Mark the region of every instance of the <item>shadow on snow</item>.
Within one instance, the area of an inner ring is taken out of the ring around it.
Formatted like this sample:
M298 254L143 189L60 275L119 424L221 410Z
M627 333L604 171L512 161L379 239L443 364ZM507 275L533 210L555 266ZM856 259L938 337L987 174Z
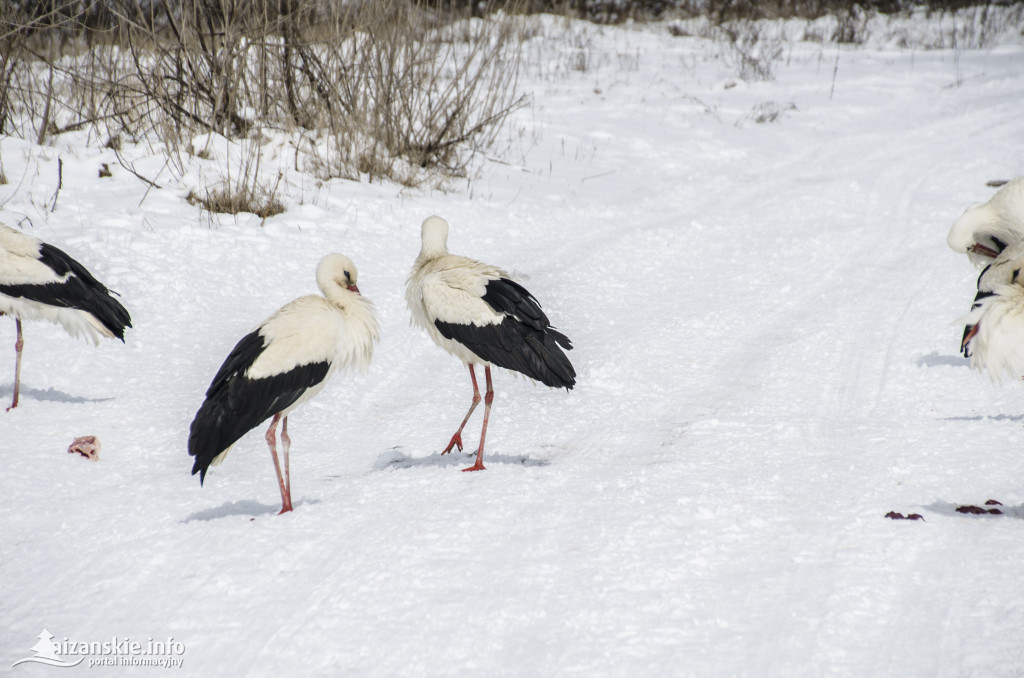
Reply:
M239 501L228 502L218 507L197 511L186 517L182 522L187 523L194 521L209 521L232 516L249 516L253 517L267 515L276 515L280 510L280 504L268 505L252 500L243 500ZM301 500L293 502L293 508L297 509L302 506L320 503L320 500Z
M969 360L960 355L941 355L934 351L926 355L919 357L916 362L918 366L923 367L951 366L958 367L970 367Z
M937 501L923 507L925 510L949 517L979 519L995 519L1007 517L1019 519L1024 519L1024 506L988 505L978 503L978 507L986 509L998 509L999 514L980 514L959 512L957 508L968 504Z
M994 421L1009 421L1014 422L1024 420L1024 414L1014 415L998 414L1000 415L983 415L942 417L941 420L948 421L979 421L983 420Z
M69 394L53 389L52 387L45 390L26 388L23 385L20 391L20 398L27 398L38 401L70 403L105 402L114 400L114 397L94 398L88 398ZM13 384L5 385L0 386L0 401L13 399Z
M461 468L472 464L475 457L475 452L467 454L455 452L443 455L439 453L434 453L424 457L414 457L403 452L398 448L393 448L381 454L373 467L378 470L389 468L443 467L456 467ZM485 467L498 464L507 464L530 467L538 467L550 465L549 460L539 459L532 459L527 455L485 454L484 461Z

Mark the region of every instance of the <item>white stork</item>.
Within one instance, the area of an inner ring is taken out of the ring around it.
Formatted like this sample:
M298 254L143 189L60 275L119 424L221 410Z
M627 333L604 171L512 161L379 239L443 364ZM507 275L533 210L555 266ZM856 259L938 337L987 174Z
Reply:
M289 464L290 439L287 433L288 415L300 405L320 392L335 371L348 368L365 369L370 363L375 342L379 340L379 327L372 303L358 292L356 267L349 258L340 254L329 254L320 261L316 273L317 284L324 295L303 296L286 304L238 342L216 374L191 425L188 447L189 454L195 458L192 474L199 473L202 485L209 466L221 463L234 443L250 430L272 416L265 438L273 458L282 500L281 514L292 510ZM276 429L280 420L283 448L283 472L277 456Z
M985 369L996 381L1006 371L1016 377L1024 376L1024 295L1020 273L1024 263L1024 177L1018 177L1005 185L986 202L972 204L952 225L946 242L955 251L965 253L976 266L983 267L977 281L977 291L971 312L963 319L966 325L960 349L975 369Z
M16 363L13 402L7 410L17 407L19 400L21 363L23 345L22 320L45 320L61 325L71 336L89 339L98 345L101 337L124 339L124 330L132 326L129 313L84 266L61 250L13 228L0 223L0 315L11 315L16 321Z
M975 203L968 207L951 227L947 239L948 246L958 253L965 253L973 264L980 269L987 266L1009 245L1024 241L1024 176L1009 181L985 203Z
M1004 374L1009 374L1011 378L1024 378L1024 293L1024 278L1020 275L1024 267L1024 242L1006 247L994 261L984 269L978 280L978 291L970 313L962 319L966 325L961 348L965 356L970 358L972 368L986 371L994 381L1000 381Z
M570 340L552 327L536 299L502 269L461 256L449 254L447 249L448 223L440 217L431 216L421 224L422 249L414 264L407 282L406 298L414 324L424 328L433 341L468 366L474 391L471 407L442 454L446 454L454 447L463 448L461 432L481 399L473 365L484 365L486 381L485 411L475 464L463 471L483 470L483 451L489 415L494 396L490 369L493 365L521 373L550 387L573 389L576 373L563 350L572 348Z

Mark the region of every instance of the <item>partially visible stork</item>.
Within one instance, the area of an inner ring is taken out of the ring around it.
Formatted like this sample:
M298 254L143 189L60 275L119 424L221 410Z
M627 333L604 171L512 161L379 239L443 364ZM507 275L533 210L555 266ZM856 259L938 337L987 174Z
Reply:
M195 458L191 474L199 473L202 485L209 466L221 463L234 443L250 430L272 416L271 424L265 436L275 466L282 502L281 514L292 510L289 463L290 439L287 432L288 414L322 390L331 376L340 369L367 367L371 360L375 342L379 341L379 326L372 303L358 292L356 267L349 258L340 254L328 254L318 265L315 278L323 296L309 295L290 301L239 341L217 372L191 425L187 451ZM280 421L283 447L283 471L277 455L276 430Z
M962 319L966 325L961 347L964 356L969 357L973 368L986 371L994 381L1000 381L1005 374L1015 379L1024 378L1024 278L1021 274L1024 269L1024 241L1005 248L1001 254L979 276L977 294L970 313Z
M1009 181L986 202L977 202L968 207L951 227L947 239L948 246L956 252L965 253L973 264L979 268L987 266L1008 246L1024 241L1024 175Z
M573 389L576 372L562 349L572 349L570 339L552 327L534 296L502 269L472 259L448 253L447 244L449 225L443 218L432 216L424 221L421 229L422 247L407 281L406 298L414 324L424 328L434 342L468 366L473 387L473 398L468 412L442 454L450 452L453 447L463 448L461 432L481 399L474 366L484 365L486 385L484 418L475 463L463 471L483 470L483 455L487 426L494 395L491 376L492 365L518 372L551 387Z
M1003 343L999 339L1007 330L1006 322L1013 317L1011 309L1017 296L1015 287L1019 287L1018 274L1024 262L1024 177L1018 177L1008 182L986 202L971 204L951 226L947 239L950 249L967 255L970 261L982 270L978 277L976 294L971 313L965 317L966 326L962 337L961 350L965 357L972 358L972 366L979 368L1004 362L996 355L1002 355L1009 346L995 349ZM979 323L983 316L988 318L984 325L985 335L974 340L983 326ZM989 373L995 378L1001 369ZM982 355L975 355L980 348ZM1024 333L1018 339L1024 341ZM1006 337L1012 344L1014 339Z
M16 363L13 401L8 410L15 408L19 402L21 363L23 345L22 320L45 320L60 325L72 336L92 340L97 346L102 337L124 340L125 329L131 327L131 320L128 312L84 266L61 250L38 239L0 223L0 315L11 315L16 321Z

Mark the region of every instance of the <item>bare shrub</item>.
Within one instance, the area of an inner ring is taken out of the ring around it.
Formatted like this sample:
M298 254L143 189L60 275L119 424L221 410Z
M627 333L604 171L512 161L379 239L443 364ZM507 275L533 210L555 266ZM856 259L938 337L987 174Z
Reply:
M836 26L831 38L834 43L863 44L869 36L868 23L871 17L871 13L864 10L858 5L852 5L847 10L836 13Z
M719 34L724 37L728 49L726 57L736 69L740 78L749 81L769 81L774 79L776 65L781 60L784 50L784 42L780 33L773 36L766 35L767 25L762 23L750 21L734 21L723 24L719 27Z
M77 0L42 0L38 2L0 3L0 53L2 60L0 78L0 130L26 138L33 135L41 145L51 136L84 129L102 132L106 129L121 131L147 119L148 110L138 96L124 97L132 92L121 81L130 74L129 65L111 44L116 35L106 3Z
M450 22L418 3L401 0L321 6L313 0L284 0L258 4L240 0L217 0L215 13L211 9L212 0L184 0L179 13L166 12L169 37L126 15L132 58L147 99L159 106L173 135L185 139L197 131L210 131L230 137L244 136L257 121L273 126L329 131L334 148L317 162L328 175L350 178L361 173L372 181L386 178L416 184L409 167L459 176L475 151L490 146L502 120L526 100L516 92L518 73L517 34L510 16Z
M948 13L949 29L944 31L935 47L950 47L956 49L977 49L990 47L994 37L1008 31L1015 30L1024 35L1020 28L1024 23L1024 5L1018 2L999 3L985 2L962 7L958 6L938 9L944 20Z
M158 107L172 130L179 132L207 131L230 136L244 135L255 121L243 112L247 104L256 103L269 88L269 83L259 77L266 54L263 46L277 25L268 10L268 2L246 2L242 0L183 0L173 4L162 2L160 15L144 16L133 2L118 0L118 18L125 27L125 39L137 86L146 100Z
M521 39L514 19L505 14L486 19L468 19L445 25L425 25L420 7L408 3L372 4L359 19L360 31L322 51L300 44L295 50L317 75L303 108L317 111L326 122L334 143L334 152L328 163L341 171L352 166L372 179L409 174L406 165L426 170L439 169L451 176L461 176L474 152L491 146L503 120L527 100L518 91Z
M85 128L98 144L121 146L121 140L161 140L175 170L182 174L189 141L198 134L212 133L243 140L262 127L312 134L329 142L309 145L320 176L395 180L410 186L445 176L462 176L474 154L491 147L504 119L527 99L518 92L520 21L509 12L474 18L414 0L324 3L317 0L161 0L147 4L128 0L44 0L0 5L0 130L43 142L52 135ZM260 191L244 191L236 179L228 193L251 199ZM209 200L204 203L234 205L236 200ZM248 179L249 186L262 185L259 176Z
M764 101L755 105L747 117L756 123L761 124L774 122L780 119L786 112L790 111L797 110L796 105L792 102L781 103L773 101Z

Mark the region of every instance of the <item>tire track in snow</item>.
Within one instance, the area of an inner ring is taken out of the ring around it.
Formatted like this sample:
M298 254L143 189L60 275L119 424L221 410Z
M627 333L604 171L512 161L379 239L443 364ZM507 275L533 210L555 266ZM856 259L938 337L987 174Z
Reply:
M879 407L879 400L892 364L894 342L911 307L924 285L924 279L918 275L911 289L903 293L905 303L894 303L898 298L890 297L879 307L857 314L858 324L848 332L854 339L845 343L843 360L838 363L845 367L838 395L822 413L821 418L824 425L860 408L859 419L870 420ZM863 255L851 259L843 273L852 273L862 268L872 252L899 252L902 258L909 249L910 228L909 206L913 197L927 177L927 172L919 172L900 165L883 172L875 181L870 193L864 221L868 224L879 224L872 231L873 237L870 243L860 248ZM901 196L895 220L886 220L883 206L890 203L883 196L892 192L894 185ZM878 262L879 277L887 277L886 273L898 263L890 254L886 261ZM895 244L886 236L894 230L901 235ZM868 346L856 340L861 337L874 337ZM872 158L868 165L881 164L881 158Z
M767 426L755 426L763 416L789 419L803 430L805 450L796 450L793 460L759 457L747 461L755 475L783 465L781 475L789 481L813 481L815 470L802 465L829 470L834 464L827 456L809 457L809 449L832 450L843 437L866 435L878 413L897 351L896 343L911 308L922 292L928 277L915 275L895 300L889 296L889 277L903 266L909 243L926 225L915 226L910 212L929 169L886 165L883 151L862 159L861 172L870 177L872 166L889 168L873 179L855 241L841 239L831 247L845 250L842 257L830 252L822 257L828 268L815 265L807 268L797 259L781 260L784 269L776 272L777 281L792 278L790 301L780 313L758 315L769 321L747 331L745 337L716 361L714 386L703 390L717 417L750 421L731 436L762 436ZM914 571L917 551L894 555L887 541L868 548L863 520L848 525L843 520L873 509L864 503L869 497L856 500L829 521L824 531L833 531L833 546L790 543L779 554L778 588L758 591L755 597L773 596L782 601L807 600L808 618L786 620L792 631L781 636L793 639L791 652L765 653L774 668L799 669L799 658L822 655L816 665L863 665L863 657L831 656L832 648L843 647L842 637L855 625L858 637L871 640L860 647L867 654L873 644L882 654L899 651L889 636L890 627L875 620L894 616L905 580L894 572ZM772 382L805 376L808 370L814 372L805 400L779 405ZM770 191L746 190L735 198L745 204L768 198ZM888 218L883 207L894 192L900 196L896 214ZM846 157L848 149L840 148L824 154L823 165ZM769 432L762 447L786 445L786 438ZM798 519L799 512L771 517L779 524ZM866 571L874 573L875 586L867 590L862 586ZM813 610L835 611L811 624ZM811 498L810 511L829 511L830 502L815 506ZM827 343L839 347L834 356L820 350ZM728 444L724 429L717 429L721 444ZM818 289L832 293L825 304ZM795 239L814 235L796 230ZM805 408L812 416L800 415Z

